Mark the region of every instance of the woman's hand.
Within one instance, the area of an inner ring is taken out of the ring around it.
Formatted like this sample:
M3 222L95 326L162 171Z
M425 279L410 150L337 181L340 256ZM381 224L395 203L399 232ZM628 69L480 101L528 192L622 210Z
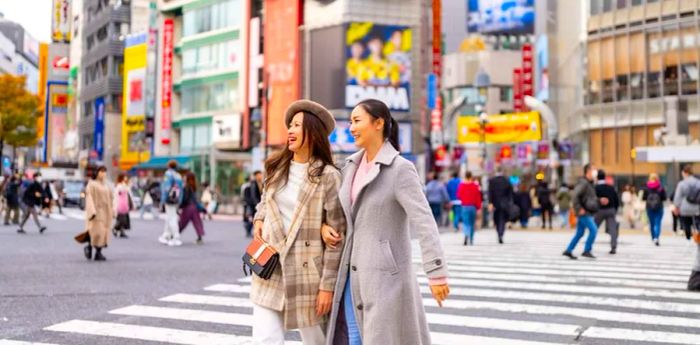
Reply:
M342 236L333 228L327 224L323 224L321 230L321 235L324 242L329 248L333 249L337 249L337 245L341 242Z
M329 313L330 312L333 300L333 292L331 291L320 290L317 296L316 307L316 316L320 317Z
M446 300L450 292L449 288L447 284L442 284L444 285L430 285L431 292L434 298L440 307L442 307L442 302Z
M262 220L256 220L254 223L254 231L253 233L255 238L261 240L262 240L262 234L263 224L264 224Z

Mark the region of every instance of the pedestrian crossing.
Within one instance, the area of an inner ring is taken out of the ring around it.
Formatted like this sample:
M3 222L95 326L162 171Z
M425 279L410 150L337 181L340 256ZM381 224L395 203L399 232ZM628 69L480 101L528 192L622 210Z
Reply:
M688 292L685 288L696 248L689 245L681 238L663 237L661 247L653 246L646 236L628 236L622 239L616 256L600 254L597 260L570 260L560 255L570 237L570 233L536 233L510 232L505 245L499 245L484 232L480 232L475 246L462 246L460 235L449 233L441 236L450 272L450 297L440 309L431 297L427 278L420 268L420 250L415 244L413 258L433 344L495 344L502 345L571 344L700 344L700 293ZM152 342L179 344L225 344L229 345L252 344L252 305L248 297L252 280L248 277L204 285L201 290L176 293L148 302L120 307L89 319L70 320L49 326L31 339L39 342L16 340L0 340L0 345L132 344L145 344ZM302 344L297 333L289 331L286 344ZM596 246L606 247L606 239L601 237Z

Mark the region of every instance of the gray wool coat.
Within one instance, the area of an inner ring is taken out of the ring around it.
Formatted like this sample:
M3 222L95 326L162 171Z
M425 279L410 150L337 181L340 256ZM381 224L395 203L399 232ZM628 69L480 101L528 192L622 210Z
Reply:
M327 344L333 344L337 326L345 284L349 272L356 319L364 345L423 345L431 343L422 300L412 262L411 237L410 229L414 229L421 248L423 269L429 278L447 277L447 269L440 242L438 229L431 212L418 174L413 164L401 156L387 141L378 154L354 203L351 206L351 185L364 153L360 151L348 158L343 171L343 181L338 195L347 220L346 236L327 334ZM336 344L345 343L336 339Z

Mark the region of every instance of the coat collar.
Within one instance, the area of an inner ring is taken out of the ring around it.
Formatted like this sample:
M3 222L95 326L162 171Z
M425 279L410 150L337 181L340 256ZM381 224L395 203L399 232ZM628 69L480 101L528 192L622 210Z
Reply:
M376 156L374 160L375 163L385 165L391 165L396 157L400 154L391 144L387 139L383 144ZM359 166L365 154L366 150L362 149L346 159L347 162L351 162L356 165Z

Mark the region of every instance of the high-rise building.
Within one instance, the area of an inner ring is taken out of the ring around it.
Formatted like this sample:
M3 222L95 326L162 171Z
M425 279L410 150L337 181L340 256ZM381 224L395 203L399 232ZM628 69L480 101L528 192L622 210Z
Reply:
M19 75L23 75L27 77L26 84L27 90L37 95L39 86L39 70L38 72L39 45L38 41L31 36L21 25L11 20L4 18L0 13L0 32L14 44L15 52L12 63L13 67L12 74Z

